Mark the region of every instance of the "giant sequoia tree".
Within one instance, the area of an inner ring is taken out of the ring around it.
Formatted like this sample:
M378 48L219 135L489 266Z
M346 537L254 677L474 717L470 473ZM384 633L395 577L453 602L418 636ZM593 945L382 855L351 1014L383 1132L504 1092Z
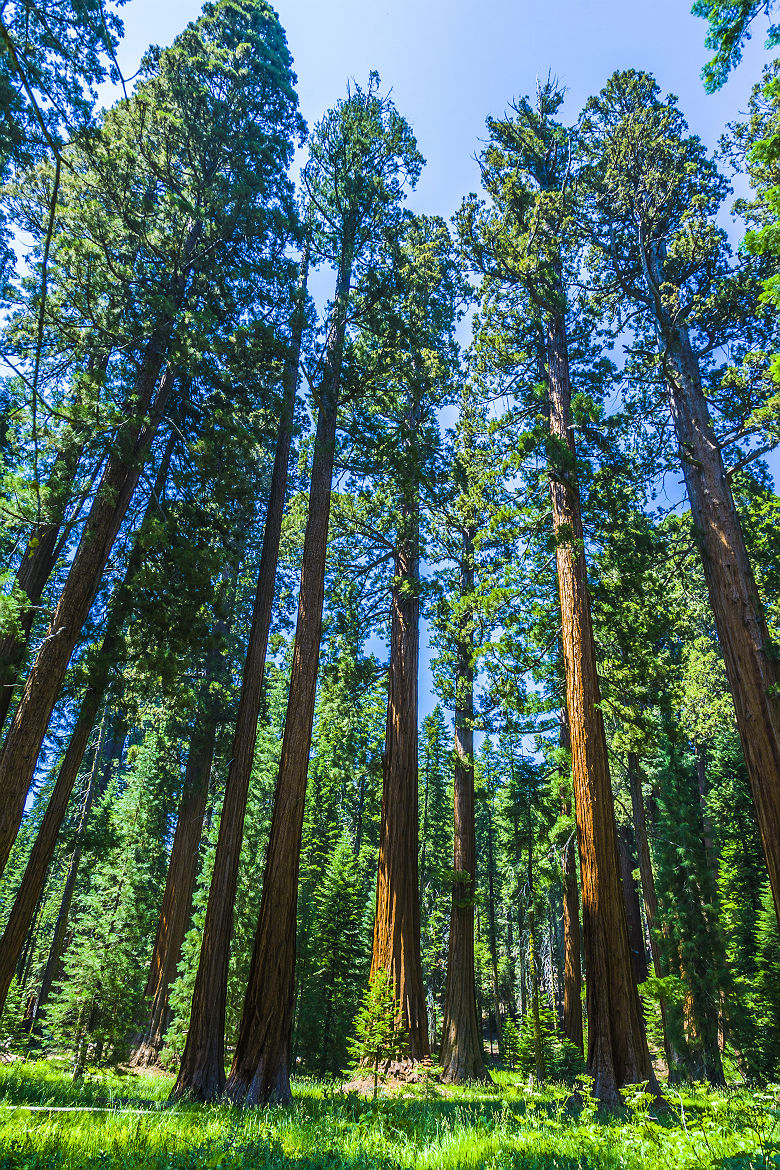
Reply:
M259 917L245 1003L233 1063L225 1091L232 1100L253 1104L290 1100L290 1051L293 1008L299 859L320 645L332 476L342 364L353 280L374 269L399 218L405 185L416 181L422 163L409 127L388 99L377 92L378 78L373 74L366 91L357 87L317 126L303 180L309 201L312 256L330 261L337 268L336 290L329 317L321 376L315 388L319 403L289 697Z
M503 286L515 300L514 328L524 328L526 336L512 338L510 345L518 348L525 342L544 392L543 405L561 617L561 631L582 884L583 936L587 974L588 1066L600 1099L617 1102L619 1086L639 1080L654 1081L634 978L620 880L614 812L592 625L572 417L572 387L567 330L570 313L568 288L579 251L571 204L571 144L567 132L553 120L563 96L552 82L539 89L535 108L525 99L513 107L514 118L488 121L492 140L483 158L483 180L496 208L492 215L468 203L461 218L463 237L475 264L486 273L486 295L500 299Z
M727 242L713 221L725 192L722 178L706 157L700 140L687 135L685 121L671 99L661 101L659 88L649 75L631 71L614 74L601 93L587 104L580 138L589 162L589 194L603 280L617 280L621 304L628 300L651 335L655 336L692 517L731 690L777 912L780 921L780 673L756 585L717 430L713 422L704 381L716 351L739 337L754 318L750 281L744 289L739 274L730 270Z

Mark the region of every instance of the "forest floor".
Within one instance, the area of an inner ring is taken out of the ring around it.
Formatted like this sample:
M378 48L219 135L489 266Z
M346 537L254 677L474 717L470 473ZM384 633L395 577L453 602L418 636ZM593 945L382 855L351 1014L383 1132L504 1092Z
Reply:
M497 1073L495 1088L451 1089L433 1084L400 1090L376 1100L342 1092L334 1083L300 1079L294 1085L295 1103L289 1108L241 1110L224 1106L165 1106L171 1079L153 1075L102 1071L89 1073L74 1085L64 1062L40 1061L0 1065L0 1167L5 1170L315 1170L585 1170L596 1168L628 1170L780 1170L780 1101L777 1089L712 1092L700 1086L668 1094L668 1108L659 1114L643 1093L632 1094L621 1114L600 1119L587 1093L573 1107L570 1089L560 1085L533 1090L515 1074Z

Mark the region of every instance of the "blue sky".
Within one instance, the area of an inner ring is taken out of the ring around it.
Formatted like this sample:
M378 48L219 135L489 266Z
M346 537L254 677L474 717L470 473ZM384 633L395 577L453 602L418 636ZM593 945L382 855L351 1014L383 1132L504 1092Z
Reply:
M364 83L371 68L380 72L384 88L391 87L396 105L411 123L428 164L409 204L416 210L451 216L465 194L480 186L474 156L479 150L487 116L500 114L511 99L534 91L536 77L554 73L569 89L563 115L574 120L588 96L599 90L614 69L631 67L653 72L663 91L677 94L692 131L713 149L726 123L744 110L751 88L768 56L762 48L767 20L759 21L741 66L717 95L706 95L698 74L708 55L704 48L705 22L690 15L688 0L453 0L278 0L276 6L294 59L302 112L310 127L343 92L350 76ZM122 11L126 32L118 57L126 77L133 74L148 43L167 44L201 9L201 0L129 0ZM423 643L420 684L420 715L426 714L434 704L427 649ZM780 460L772 459L777 480Z
M281 0L276 4L294 58L302 111L310 125L343 93L349 76L365 82L370 69L378 70L385 86L392 87L397 108L410 120L428 163L411 206L449 217L465 193L479 186L474 160L487 115L501 113L510 99L533 91L536 77L551 70L569 89L565 112L572 117L616 68L636 67L654 72L663 90L677 93L692 129L713 147L725 123L742 110L766 55L762 50L765 19L748 46L743 64L718 95L705 94L698 73L707 56L703 45L706 23L690 14L688 0L452 0ZM129 0L122 11L127 32L119 54L125 75L133 74L148 43L166 44L201 10L199 0Z

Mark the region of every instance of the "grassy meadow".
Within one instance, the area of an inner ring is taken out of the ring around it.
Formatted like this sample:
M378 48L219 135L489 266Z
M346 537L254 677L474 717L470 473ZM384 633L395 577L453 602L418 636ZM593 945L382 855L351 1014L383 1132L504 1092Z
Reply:
M320 1170L547 1170L613 1170L777 1170L780 1166L780 1101L778 1088L714 1092L698 1085L668 1094L668 1106L660 1112L640 1089L628 1094L621 1114L600 1118L586 1088L576 1100L565 1085L535 1089L512 1074L497 1072L494 1088L451 1089L435 1084L381 1093L376 1101L343 1091L333 1082L300 1079L294 1084L295 1100L291 1108L241 1110L225 1106L166 1106L171 1081L168 1077L99 1070L74 1085L65 1062L44 1060L0 1066L0 1166L5 1170L229 1170Z

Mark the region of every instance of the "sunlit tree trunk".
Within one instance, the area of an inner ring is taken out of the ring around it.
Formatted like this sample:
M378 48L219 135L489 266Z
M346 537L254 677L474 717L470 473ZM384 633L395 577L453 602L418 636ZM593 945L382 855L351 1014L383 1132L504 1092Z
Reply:
M121 653L121 633L129 605L133 579L143 562L150 523L166 480L173 451L177 438L174 432L168 441L148 503L128 560L123 580L117 587L111 601L108 621L101 646L90 670L87 685L62 763L31 851L0 945L0 1006L5 1002L18 958L49 868L59 834L98 713L108 687L110 675Z
M550 480L562 625L562 640L572 755L572 773L580 860L588 1026L587 1068L594 1081L594 1093L603 1103L618 1104L621 1085L646 1081L656 1088L633 970L620 878L615 819L595 655L571 417L571 394L565 321L560 314L550 313L547 323L546 350L552 466Z
M344 243L326 348L315 444L288 704L267 854L261 903L248 982L234 1058L224 1093L231 1100L249 1105L291 1101L290 1064L295 985L296 922L301 840L319 661L332 475L334 460L338 401L352 266L352 240Z
M570 835L562 851L561 858L563 885L564 976L563 987L563 1033L582 1053L584 1048L582 1009L582 983L580 911L574 837ZM561 713L559 738L561 748L570 753L571 747L567 713L564 709ZM567 818L571 813L569 796L562 796L562 812Z
M765 617L751 567L738 514L702 386L698 358L694 353L687 327L670 320L659 292L663 279L664 257L658 247L642 249L645 272L663 345L664 367L681 463L710 600L734 704L741 742L748 773L777 916L780 924L780 667L771 646Z
M290 346L285 367L282 405L252 620L228 772L186 1044L173 1096L185 1096L204 1101L216 1099L225 1086L224 1035L230 941L247 798L256 742L265 662L272 612L286 489L305 310L307 267L304 257L296 303L294 307Z
M389 972L400 1013L400 1022L408 1038L407 1056L416 1061L429 1055L426 1003L422 977L418 880L418 755L419 574L417 495L402 502L404 532L396 550L392 596L387 718L383 764L383 789L376 905L371 970L372 977L379 969Z

